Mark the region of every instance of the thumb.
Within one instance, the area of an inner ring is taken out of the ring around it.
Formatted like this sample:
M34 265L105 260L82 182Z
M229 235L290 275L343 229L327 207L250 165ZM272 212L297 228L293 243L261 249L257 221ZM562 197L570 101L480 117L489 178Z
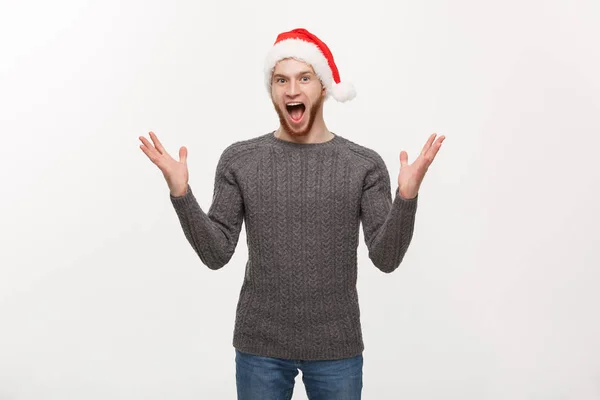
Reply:
M179 155L180 161L181 162L185 164L187 163L187 148L184 146L182 146L179 151Z
M400 152L400 162L401 166L405 166L408 165L408 156L407 152L403 150L403 151Z

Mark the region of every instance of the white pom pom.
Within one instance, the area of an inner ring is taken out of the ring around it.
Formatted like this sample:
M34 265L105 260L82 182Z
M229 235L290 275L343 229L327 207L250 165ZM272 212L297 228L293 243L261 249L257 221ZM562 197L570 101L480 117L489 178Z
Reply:
M356 91L354 87L351 83L345 82L341 82L338 84L333 84L330 91L333 98L340 102L344 102L353 99L356 95Z

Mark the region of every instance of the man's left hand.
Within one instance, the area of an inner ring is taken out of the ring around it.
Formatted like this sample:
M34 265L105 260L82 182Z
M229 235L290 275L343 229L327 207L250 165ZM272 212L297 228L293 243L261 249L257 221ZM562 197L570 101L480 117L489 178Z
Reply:
M427 171L439 150L446 136L440 136L435 140L437 134L433 133L429 138L423 148L420 154L412 164L408 165L408 155L406 151L400 151L400 170L398 178L398 184L400 195L405 199L412 199L417 196L420 186Z

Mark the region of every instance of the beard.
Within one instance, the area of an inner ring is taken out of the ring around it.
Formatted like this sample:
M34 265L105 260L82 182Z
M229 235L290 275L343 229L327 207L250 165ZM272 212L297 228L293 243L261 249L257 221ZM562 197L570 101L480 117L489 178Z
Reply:
M287 117L287 110L283 110L273 101L273 105L278 115L281 126L290 136L304 136L308 134L312 128L318 111L322 104L323 104L324 98L323 96L319 96L317 100L310 108L305 110L305 113L309 111L308 122L305 128L301 130L295 130L289 123Z

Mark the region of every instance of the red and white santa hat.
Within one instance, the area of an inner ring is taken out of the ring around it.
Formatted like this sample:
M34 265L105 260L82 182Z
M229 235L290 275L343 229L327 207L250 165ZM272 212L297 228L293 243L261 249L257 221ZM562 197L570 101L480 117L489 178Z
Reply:
M344 102L352 99L357 95L353 85L347 82L341 82L339 73L332 54L327 45L314 35L305 29L296 29L279 34L273 46L268 53L265 63L265 83L270 94L271 92L272 73L278 61L288 58L293 58L310 64L326 89L326 95L332 95L337 101Z

